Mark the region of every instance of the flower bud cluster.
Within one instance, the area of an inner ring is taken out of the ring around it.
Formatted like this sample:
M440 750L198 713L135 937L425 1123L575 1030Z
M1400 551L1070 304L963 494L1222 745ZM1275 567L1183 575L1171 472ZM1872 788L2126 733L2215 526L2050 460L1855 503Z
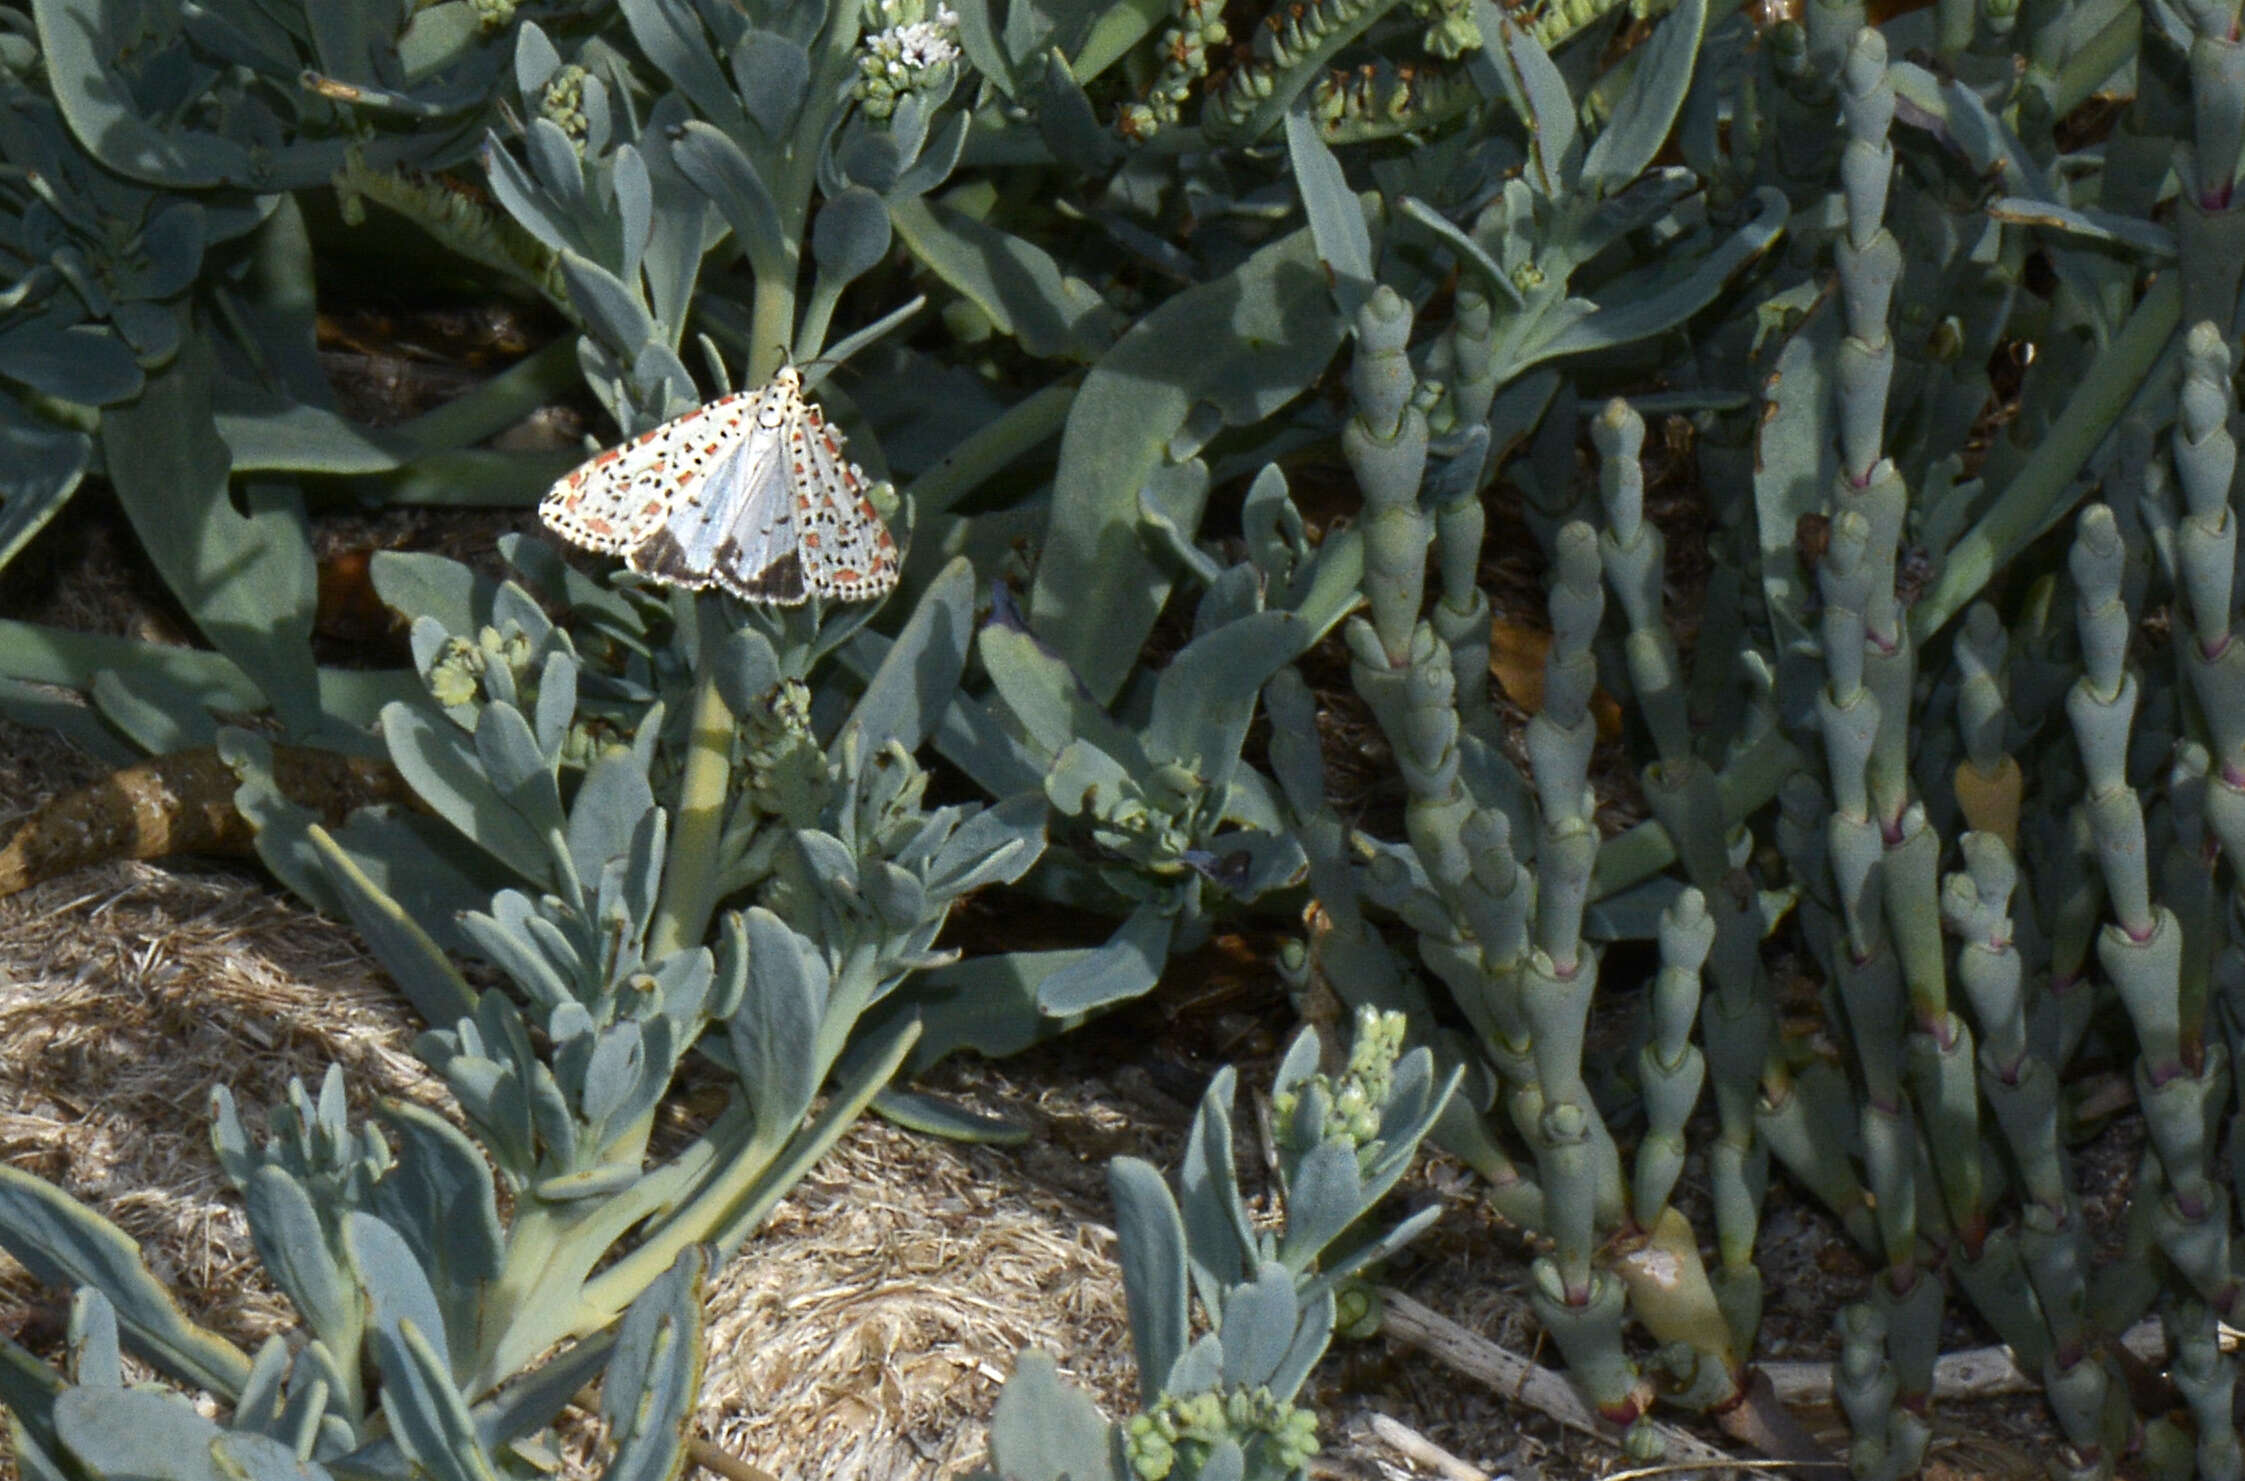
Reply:
M1161 68L1143 101L1126 104L1119 112L1116 128L1127 139L1144 140L1164 127L1176 124L1192 89L1210 70L1210 49L1225 47L1231 36L1221 17L1218 0L1182 0L1177 22L1165 31L1159 43Z
M1166 1396L1151 1411L1137 1415L1125 1427L1125 1452L1134 1473L1143 1481L1165 1481L1174 1474L1186 1479L1197 1475L1214 1447L1228 1438L1258 1458L1268 1457L1271 1471L1282 1474L1297 1472L1318 1449L1316 1414L1275 1398L1265 1387L1205 1391L1188 1397ZM1249 1465L1250 1475L1262 1469Z
M1244 124L1261 102L1273 96L1282 73L1317 56L1334 33L1360 26L1367 8L1365 0L1303 0L1274 9L1252 36L1253 55L1226 77L1221 87L1210 94L1209 105L1213 119L1221 125Z
M1382 59L1327 72L1311 90L1311 110L1327 139L1338 142L1389 136L1454 115L1479 96L1470 76L1461 69L1432 62L1395 64Z
M1481 48L1484 41L1473 14L1473 0L1411 0L1410 8L1414 14L1428 22L1422 44L1430 54L1445 60L1455 60L1468 52Z
M798 679L784 679L769 695L766 703L742 718L740 726L741 765L734 772L760 812L799 827L814 826L822 813L831 783L829 763L811 728L811 690Z
M1328 1109L1322 1134L1324 1140L1345 1140L1361 1150L1378 1141L1382 1112L1392 1094L1394 1068L1403 1051L1407 1023L1404 1014L1366 1007L1359 1010L1357 1030L1347 1067L1339 1077L1313 1076L1302 1084L1315 1087L1324 1093ZM1273 1104L1282 1125L1290 1122L1301 1100L1301 1087L1274 1092Z
M483 628L474 641L454 636L445 641L424 677L432 698L447 708L473 704L478 698L487 670L494 665L503 666L514 680L514 690L534 704L537 676L532 663L533 647L531 639L512 624L505 633L490 627Z
M583 109L583 89L590 76L584 67L572 63L563 66L554 72L540 92L537 101L540 115L560 127L580 147L588 134L588 119Z

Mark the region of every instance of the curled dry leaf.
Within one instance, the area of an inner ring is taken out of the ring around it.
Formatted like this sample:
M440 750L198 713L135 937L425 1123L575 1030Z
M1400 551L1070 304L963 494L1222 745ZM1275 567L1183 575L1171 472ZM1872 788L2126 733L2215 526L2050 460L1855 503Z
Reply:
M1507 699L1530 715L1542 707L1547 658L1552 641L1550 631L1497 617L1491 624L1490 673ZM1591 706L1601 744L1619 739L1622 715L1618 704L1602 687L1593 694Z

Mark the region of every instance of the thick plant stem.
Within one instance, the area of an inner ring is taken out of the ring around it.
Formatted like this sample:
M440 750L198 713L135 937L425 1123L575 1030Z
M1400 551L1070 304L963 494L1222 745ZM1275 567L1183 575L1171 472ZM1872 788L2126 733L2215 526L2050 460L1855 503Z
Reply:
M725 820L735 719L718 688L715 665L707 658L728 635L724 611L720 602L705 600L694 603L702 675L696 687L689 727L688 752L675 806L675 822L656 919L649 933L649 954L654 961L702 941L717 904L719 844Z

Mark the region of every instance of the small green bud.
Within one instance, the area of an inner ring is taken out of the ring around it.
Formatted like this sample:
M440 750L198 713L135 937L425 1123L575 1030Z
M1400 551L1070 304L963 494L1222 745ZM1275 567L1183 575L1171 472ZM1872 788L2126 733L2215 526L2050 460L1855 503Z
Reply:
M1196 803L1205 789L1205 783L1192 766L1172 762L1159 765L1153 771L1148 789L1149 800L1173 815L1188 813Z
M1927 350L1930 358L1942 364L1953 364L1962 353L1964 338L1962 324L1955 315L1944 316L1934 327L1927 339Z
M1382 1316L1382 1305L1375 1289L1363 1280L1350 1280L1336 1294L1336 1334L1351 1340L1367 1340L1379 1332ZM1314 1418L1311 1427L1314 1433Z
M1133 1418L1126 1427L1125 1454L1133 1472L1144 1481L1162 1481L1169 1475L1175 1464L1175 1450L1169 1439L1163 1435L1152 1416L1141 1414Z
M588 127L588 120L583 110L583 90L591 75L581 66L569 63L557 70L543 88L537 101L540 114L563 129L575 143L583 143Z
M425 679L431 695L439 704L449 708L470 704L475 700L486 663L486 656L478 647L458 637L447 639Z
M1224 1404L1220 1395L1211 1391L1195 1395L1181 1402L1177 1409L1181 1433L1195 1437L1215 1437L1221 1429L1225 1416Z

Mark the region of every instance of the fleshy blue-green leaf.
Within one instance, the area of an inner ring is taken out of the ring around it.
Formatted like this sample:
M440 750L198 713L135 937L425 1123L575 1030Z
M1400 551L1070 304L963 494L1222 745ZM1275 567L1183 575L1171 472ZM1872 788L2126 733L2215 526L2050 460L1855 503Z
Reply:
M1234 1287L1224 1301L1220 1334L1224 1349L1223 1382L1228 1386L1258 1387L1266 1384L1285 1359L1295 1337L1299 1317L1294 1276L1284 1264L1263 1262L1252 1283Z
M670 147L670 156L686 178L718 207L752 264L763 270L795 261L795 244L783 234L779 210L756 165L734 140L712 125L696 120L685 123Z
M1543 47L1528 30L1514 23L1492 0L1474 0L1475 21L1487 43L1485 54L1498 72L1520 118L1527 122L1532 154L1541 174L1536 186L1546 197L1561 198L1578 184L1581 146L1575 103L1564 78Z
M75 490L90 462L93 440L80 430L52 425L20 409L11 397L0 395L0 566L4 566L54 517Z
M499 1276L505 1244L492 1176L476 1144L444 1118L418 1104L390 1098L382 1104L381 1115L400 1142L396 1165L376 1187L376 1212L398 1230L433 1275L446 1326L456 1343L473 1337L489 1284Z
M1603 291L1609 302L1578 318L1536 347L1520 362L1523 366L1545 360L1639 341L1668 330L1712 302L1733 275L1774 243L1786 226L1790 211L1781 192L1764 186L1756 191L1757 214L1681 272L1656 270L1646 276L1608 285Z
M991 1460L998 1474L1008 1481L1118 1481L1113 1466L1110 1427L1089 1397L1061 1381L1052 1358L1039 1350L1021 1354L993 1413L990 1437Z
M605 1481L674 1481L685 1462L685 1445L692 1437L701 1380L703 1287L709 1268L708 1251L697 1245L682 1252L669 1270L627 1309L602 1386L601 1405L616 1450L605 1473Z
M912 1131L969 1144L1012 1146L1023 1144L1035 1134L1033 1128L1025 1124L979 1113L944 1097L891 1086L876 1094L871 1104L874 1111L891 1122Z
M812 243L814 258L823 276L835 290L878 265L887 254L891 239L889 209L878 194L861 186L851 186L822 204L812 222Z
M472 1412L448 1373L437 1345L409 1317L379 1328L376 1339L384 1380L380 1402L402 1452L417 1465L417 1472L439 1481L499 1481L499 1472L484 1447Z
M1151 1409L1162 1395L1164 1381L1186 1345L1188 1333L1188 1275L1184 1226L1176 1202L1158 1169L1138 1158L1116 1157L1109 1165L1110 1189L1116 1205L1116 1230L1143 1406Z
M160 1391L73 1388L56 1397L53 1409L55 1427L64 1446L89 1475L148 1481L224 1481L224 1474L214 1465L211 1450L220 1433L214 1422L202 1416L183 1396Z
M620 6L634 38L650 60L685 94L705 117L725 125L741 119L741 106L727 77L712 52L707 37L691 6L675 0L624 0Z
M229 488L230 457L213 421L210 380L216 371L206 345L198 339L168 369L151 379L137 401L106 413L101 435L109 477L148 555L204 634L259 684L287 728L302 735L318 728L322 704L310 643L317 582L302 498L290 485L252 479L245 514L236 510Z
M1145 733L1149 750L1159 758L1183 762L1196 759L1210 788L1228 787L1263 683L1301 653L1310 638L1307 624L1290 612L1251 613L1191 641L1155 680L1152 714Z
M1366 1201L1354 1145L1345 1141L1321 1141L1303 1157L1286 1192L1287 1224L1280 1252L1288 1267L1304 1272L1319 1253L1365 1210Z
M827 1009L828 980L824 964L804 948L809 946L776 916L758 906L741 918L749 964L749 986L743 1002L728 1024L733 1058L754 1114L758 1141L767 1146L779 1146L807 1110L827 1067L811 1052Z
M317 1210L300 1180L278 1164L256 1167L243 1191L253 1238L262 1260L305 1318L313 1333L333 1346L346 1346L356 1341L360 1332L358 1293L327 1244Z
M1579 188L1595 197L1610 195L1636 179L1665 145L1674 127L1675 118L1691 88L1707 15L1707 0L1682 0L1655 28L1653 35L1630 54L1636 70L1631 86L1622 93L1614 115L1586 154Z
M1065 1017L1089 1012L1145 994L1158 979L1174 930L1175 918L1165 900L1143 903L1103 946L1046 977L1038 992L1038 1007L1049 1017Z
M394 764L422 799L478 847L528 880L550 883L546 838L500 797L473 756L473 747L450 726L440 728L413 705L393 704L383 711L383 736Z
M116 1309L120 1326L133 1337L134 1349L178 1377L229 1397L239 1392L250 1370L250 1359L225 1339L195 1324L181 1310L169 1289L148 1270L134 1241L120 1229L44 1181L11 1166L0 1164L0 1243L42 1283L52 1286L90 1286L101 1291Z
M431 1022L448 1023L474 1012L475 995L441 946L424 930L415 916L379 887L327 831L315 824L306 829L305 838L324 866L327 878L357 927L410 1000Z
M962 558L951 561L928 587L873 675L846 725L858 729L864 754L871 755L893 739L915 751L931 732L955 694L973 636L974 572L970 563ZM868 634L853 640L864 645Z
M1348 186L1341 164L1319 133L1305 93L1287 112L1285 130L1293 174L1322 261L1332 275L1335 300L1343 317L1352 319L1373 290L1372 244L1356 194Z
M904 246L934 274L981 309L1000 332L1014 337L1032 357L1090 362L1114 342L1122 317L1090 286L1070 274L1042 247L938 203L913 198L890 201L889 217Z
M875 1023L885 1023L895 1016L916 1017L925 1029L909 1068L919 1072L960 1048L970 1048L993 1058L1016 1054L1038 1042L1077 1025L1081 1017L1050 1017L1037 1004L1043 983L1056 972L1090 958L1095 948L1016 952L975 957L915 974L907 991L890 997L876 1010Z
M344 1239L352 1264L369 1300L370 1324L378 1331L395 1337L399 1324L409 1322L440 1349L445 1341L445 1328L440 1304L420 1262L408 1241L381 1217L355 1211L342 1220Z
M804 46L786 36L767 30L750 30L734 45L730 58L738 98L767 140L783 146L802 106L811 79L811 60Z
M142 389L143 375L130 350L104 327L84 324L65 325L47 316L0 331L0 377L57 399L87 406L104 406L126 400Z
M1237 1073L1228 1065L1217 1074L1205 1092L1191 1126L1179 1175L1179 1194L1189 1250L1204 1301L1213 1304L1220 1292L1243 1281L1255 1244L1255 1234L1240 1200L1232 1143L1232 1111Z
M1091 370L1071 410L1061 449L1051 518L1031 603L1032 624L1102 704L1118 692L1170 591L1172 579L1138 531L1138 500L1196 403L1212 402L1226 426L1259 423L1302 392L1326 366L1341 343L1344 321L1334 313L1313 235L1306 228L1270 243L1226 275L1178 294L1133 327Z

